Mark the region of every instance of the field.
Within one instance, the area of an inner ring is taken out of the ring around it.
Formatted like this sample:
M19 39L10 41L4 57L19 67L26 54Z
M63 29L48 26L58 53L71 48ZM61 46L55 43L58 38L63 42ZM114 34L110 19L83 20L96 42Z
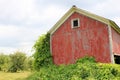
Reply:
M4 72L0 72L0 80L23 80L24 79L31 74L31 72L25 71L23 72L11 73Z

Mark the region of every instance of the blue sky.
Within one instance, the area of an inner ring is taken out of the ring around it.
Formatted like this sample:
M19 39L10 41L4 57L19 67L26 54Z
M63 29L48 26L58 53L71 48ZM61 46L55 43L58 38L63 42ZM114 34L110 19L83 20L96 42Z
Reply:
M71 5L76 5L77 7L88 11L93 13L104 17L110 19L114 21L120 26L120 0L80 0L0 0L0 53L10 54L18 50L21 51L25 52L28 55L32 55L33 53L31 52L32 48L33 45L40 35L46 33L60 18L61 17L73 6Z

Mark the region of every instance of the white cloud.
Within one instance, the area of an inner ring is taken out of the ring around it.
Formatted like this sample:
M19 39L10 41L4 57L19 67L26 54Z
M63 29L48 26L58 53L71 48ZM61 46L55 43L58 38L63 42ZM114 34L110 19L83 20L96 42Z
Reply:
M49 23L49 27L53 26L56 21L64 14L67 8L68 7L63 6L63 7L59 5L43 5L42 3L37 4L37 2L36 4L37 0L0 0L0 23L3 24L3 23L9 25L9 24L14 25L19 25L30 26L30 27L34 25L35 28L37 23L38 24L37 26L41 27L42 24L42 27L47 25L48 26ZM49 4L49 2L46 2L47 1L47 0L45 1L47 4ZM44 6L39 6L42 5ZM46 23L47 21L47 24Z
M120 6L119 2L120 4L120 0L103 0L105 1L101 1L100 4L98 1L88 8L86 9L89 11L93 13L101 16L109 19L114 20L120 27L120 22L119 17L120 19L120 13L119 15L120 11Z
M34 13L35 11L35 5L34 0L28 0L30 1L26 0L0 0L0 18L3 19L9 19L18 20L19 21L27 18L27 17L32 15L36 13Z
M32 52L31 51L34 44L37 39L38 39L39 35L46 32L45 30L41 30L41 28L28 27L30 28L23 26L7 25L0 25L0 45L1 49L0 47L0 52L8 53L8 54L13 52L18 51L16 50L22 51L26 53L28 54L26 55L32 55Z
M19 31L18 27L11 25L0 25L0 36L1 38L6 37L11 37L15 36L15 38L18 34L18 30Z
M105 0L105 1L99 4L97 4L97 5L92 7L92 11L93 11L98 14L101 15L106 16L108 18L113 18L119 16L120 10L120 3L119 5L120 1L118 0Z

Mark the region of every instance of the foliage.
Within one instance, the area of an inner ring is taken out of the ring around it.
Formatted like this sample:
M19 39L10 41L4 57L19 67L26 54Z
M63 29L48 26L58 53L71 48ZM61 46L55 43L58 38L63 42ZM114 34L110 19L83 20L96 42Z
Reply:
M85 56L85 57L78 60L77 59L77 63L85 63L83 62L87 63L91 63L89 62L94 63L96 62L94 57Z
M9 56L4 54L0 54L0 71L7 71L9 67L10 60Z
M40 36L38 40L36 42L33 48L34 48L35 51L34 56L34 60L35 58L34 62L34 66L35 70L39 70L41 67L45 66L49 66L49 64L52 64L52 60L50 52L50 34L48 33L45 35Z
M33 64L34 58L31 56L27 58L26 59L24 63L25 70L29 70L29 71L33 70Z
M13 54L8 55L10 56L10 61L11 61L9 70L7 71L13 72L17 72L19 70L23 70L24 68L24 62L26 58L26 55L22 52L16 51L18 52L16 52Z
M83 58L79 60L78 60L76 64L64 65L59 66L53 65L52 65L48 67L42 67L39 72L36 72L27 78L26 80L120 80L120 65L114 64L108 64L96 63L92 60L94 59L90 57L89 59L88 57L86 58L87 57ZM89 61L90 59L90 63Z
M17 51L16 52L12 53L14 54L6 55L2 53L0 55L0 71L9 72L16 72L20 70L29 70L29 71L33 70L33 64L34 58L32 57L27 57L25 54L25 53Z

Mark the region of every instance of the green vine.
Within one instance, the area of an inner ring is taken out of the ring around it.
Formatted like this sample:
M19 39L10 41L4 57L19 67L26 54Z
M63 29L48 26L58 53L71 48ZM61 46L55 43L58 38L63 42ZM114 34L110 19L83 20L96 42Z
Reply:
M44 66L45 67L46 66L50 66L48 65L52 64L52 59L50 51L50 34L48 33L45 35L43 35L39 37L35 44L33 48L34 48L35 51L34 56L35 60L34 61L34 66L35 70L39 70L40 68Z

